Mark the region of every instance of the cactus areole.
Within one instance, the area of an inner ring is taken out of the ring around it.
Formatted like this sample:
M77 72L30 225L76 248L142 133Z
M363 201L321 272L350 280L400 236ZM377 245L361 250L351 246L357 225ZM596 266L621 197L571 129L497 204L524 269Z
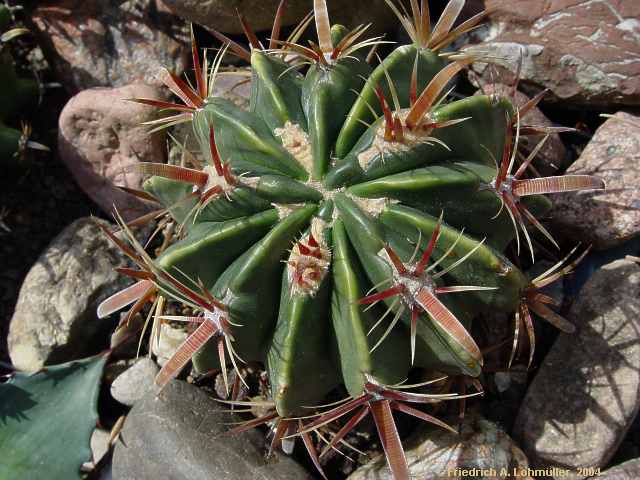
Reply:
M324 0L315 0L313 13L285 40L279 40L281 3L268 44L261 43L241 16L250 50L215 32L224 45L215 59L201 58L193 41L194 82L189 83L166 71L166 83L182 103L134 99L173 113L150 123L157 129L189 121L201 148L199 155L186 157L190 165L145 164L141 170L151 176L137 195L160 203L164 225L174 225L174 243L152 259L122 221L126 241L106 231L140 268L119 269L138 282L105 301L98 312L102 317L132 303L128 318L151 301L155 332L160 321L183 321L194 325L194 331L162 369L156 381L163 387L191 361L196 372L221 371L227 388L227 368L241 369L247 362L260 362L268 372L271 412L232 430L238 432L267 422L274 430L272 449L300 437L321 474L320 455L314 445L314 431L337 424L323 453L339 446L344 436L366 416L372 415L393 477L408 479L407 464L393 418L394 410L450 429L447 425L425 412L423 404L464 397L455 393L428 393L423 384L406 385L411 368L420 368L469 379L480 375L483 364L482 352L470 334L470 323L479 312L515 313L514 353L527 344L518 332L524 327L533 353L534 334L532 313L567 331L572 327L547 306L554 301L537 290L571 270L575 263L562 262L532 281L501 253L523 234L532 256L531 226L554 241L537 219L551 206L544 194L571 190L604 188L600 180L587 176L529 177L526 171L536 153L521 159L517 148L519 136L542 131L519 122L537 100L517 109L508 97L479 95L450 102L448 95L452 78L477 58L468 52L441 55L440 50L482 21L483 13L451 29L465 1L452 0L432 29L427 4L411 1L411 16L388 1L414 43L407 45L384 45L391 52L382 60L375 52L382 38L365 39L367 26L349 31L340 25L330 25ZM235 54L251 63L251 100L248 112L211 93L224 53ZM190 307L191 316L165 315L164 307L169 299ZM314 19L319 41L298 45L299 35ZM327 394L343 384L350 397L339 403L325 406Z

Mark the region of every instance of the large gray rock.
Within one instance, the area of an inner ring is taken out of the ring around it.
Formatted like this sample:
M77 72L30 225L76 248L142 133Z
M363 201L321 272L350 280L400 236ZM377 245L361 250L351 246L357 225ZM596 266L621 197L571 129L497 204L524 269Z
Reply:
M635 459L629 460L621 464L608 469L602 472L597 478L600 480L637 480L640 476L640 457Z
M620 112L600 126L578 160L566 172L570 174L586 174L598 176L606 182L606 191L576 192L553 196L554 206L551 216L558 229L574 237L576 241L586 242L603 249L619 245L640 233L640 141L640 117Z
M154 387L154 380L158 370L157 365L149 357L144 357L139 359L136 363L119 375L112 384L110 389L112 397L119 402L125 405L132 406L148 392L152 391Z
M468 414L464 421L461 434L457 435L444 430L429 429L416 435L406 443L405 450L411 478L423 480L450 478L463 478L457 472L467 472L466 478L484 478L470 475L472 469L488 470L492 468L495 473L486 477L505 478L504 472L511 474L514 470L526 472L528 465L526 457L505 432L491 422L475 414ZM383 455L355 471L347 480L392 480ZM518 477L524 480L530 477L523 475Z
M479 47L493 59L516 58L521 50L523 54L522 80L544 88L550 88L556 98L574 103L609 105L613 103L628 105L640 105L640 3L636 0L592 1L560 0L532 1L528 0L485 0L486 8L493 10L487 27L477 32L481 42ZM487 83L491 81L491 70L486 63L476 63L473 67ZM498 68L498 77L507 80L513 77L517 61L503 68Z
M149 393L133 407L126 419L120 438L116 445L113 461L113 477L119 480L142 480L146 479L165 480L252 480L303 480L312 478L304 469L290 458L277 454L273 460L264 460L265 444L264 435L255 429L233 437L220 435L228 428L225 423L237 421L237 417L222 411L226 408L212 399L203 391L182 381L172 381L157 397L154 391Z
M152 107L126 101L132 98L142 98L163 99L163 95L158 88L143 84L133 84L116 88L94 88L85 90L71 98L62 111L59 119L58 148L61 158L74 177L79 186L108 214L116 207L125 220L131 220L147 212L150 207L134 196L119 190L118 186L140 189L143 177L141 173L130 169L141 162L163 162L165 155L164 133L149 134L142 122L156 118L157 111Z
M156 85L160 84L160 68L164 66L181 73L187 65L188 54L186 24L172 15L156 0L103 1L99 0L63 0L50 4L38 3L32 14L33 20L54 69L69 93L74 94L83 89L98 86L121 86L138 81Z
M22 286L14 314L10 324L8 340L9 352L14 366L20 370L34 371L46 364L59 363L96 353L108 346L108 333L114 324L106 320L98 320L96 313L97 304L130 282L115 272L114 268L126 264L125 258L100 231L90 217L77 220L56 237L38 259L27 275Z
M514 437L519 440L533 467L541 468L553 466L574 469L581 467L603 467L610 459L636 416L640 400L640 342L637 335L640 330L640 265L626 260L618 260L603 267L595 273L584 286L576 303L572 307L567 319L578 327L574 335L561 334L546 357L528 391L516 421Z

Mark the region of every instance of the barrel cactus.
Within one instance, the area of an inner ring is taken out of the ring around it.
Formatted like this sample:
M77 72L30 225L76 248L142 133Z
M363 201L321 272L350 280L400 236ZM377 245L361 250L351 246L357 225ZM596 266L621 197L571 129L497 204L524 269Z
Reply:
M226 370L259 361L268 373L271 411L232 431L269 423L273 430L272 448L300 436L320 473L320 460L312 436L314 431L337 420L341 422L324 451L338 446L346 434L368 415L372 416L394 478L408 479L408 469L392 412L404 413L446 428L452 428L421 409L421 405L462 396L424 391L425 383L409 385L406 380L414 367L470 379L480 376L483 364L482 354L469 329L476 314L497 311L515 314L513 354L526 345L519 331L527 331L531 359L534 345L534 315L570 332L572 326L548 307L554 301L539 290L572 269L577 260L571 256L532 280L503 254L507 246L523 237L533 258L531 226L555 243L538 219L551 205L543 194L605 187L599 179L587 176L528 177L527 172L537 150L523 159L517 149L519 136L546 131L519 121L539 99L517 109L506 95L479 95L451 101L449 87L454 76L478 57L468 52L441 54L441 50L483 20L483 13L452 28L465 1L452 0L432 29L427 2L411 1L411 14L387 0L412 40L410 45L397 46L382 60L375 53L383 38L363 39L367 26L351 30L329 23L325 0L314 0L314 12L285 40L279 40L281 4L268 45L261 43L241 16L250 50L217 33L224 45L213 61L201 56L193 43L194 82L190 84L167 70L165 83L183 103L134 99L175 113L151 122L155 129L191 121L205 162L190 157L191 166L146 163L140 168L151 176L136 195L160 203L162 208L149 216L167 215L174 226L174 243L152 259L125 223L119 221L126 239L104 230L139 267L120 269L137 282L105 301L98 310L101 317L132 304L128 318L151 301L154 320L188 322L196 328L159 372L156 382L162 388L191 361L196 372L221 371L227 390L237 391L240 373L230 388ZM245 111L211 93L224 53L231 52L249 61L252 69L250 109ZM349 396L343 402L324 406L328 393L343 385ZM314 19L318 42L298 44L301 32ZM166 314L167 301L180 302L186 315Z

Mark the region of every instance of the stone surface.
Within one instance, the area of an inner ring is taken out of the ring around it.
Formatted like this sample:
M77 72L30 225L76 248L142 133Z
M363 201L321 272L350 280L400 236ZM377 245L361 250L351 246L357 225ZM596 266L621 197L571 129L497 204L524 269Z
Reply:
M478 31L474 36L480 40L482 50L495 58L516 58L522 49L523 54L522 79L539 87L550 88L555 96L561 100L592 105L603 105L613 103L628 105L640 105L640 3L636 0L552 0L533 2L529 0L485 0L486 7L493 10L488 26ZM511 79L517 67L515 62L498 69L498 78ZM490 68L485 64L474 64L475 71L483 75L484 81L491 81Z
M98 86L121 86L138 81L160 86L160 67L165 66L181 73L187 65L188 49L185 23L171 14L155 0L100 1L96 0L63 0L54 2L40 2L33 12L33 20L51 63L64 87L69 93L74 94L83 89Z
M277 453L271 461L264 461L265 441L263 433L254 429L233 437L220 435L228 428L223 424L239 420L224 411L225 407L216 402L203 391L182 381L171 381L157 397L153 391L149 393L135 405L128 415L115 449L113 463L113 477L122 480L154 479L159 480L219 480L254 479L303 480L313 478L289 457Z
M591 243L597 248L608 248L621 244L640 233L640 141L640 117L620 112L608 120L595 132L592 139L576 162L568 169L567 173L596 175L606 181L606 191L578 192L553 196L554 206L551 216L553 222L557 224L556 231L562 231L570 234L578 241Z
M168 6L174 13L189 21L227 33L239 34L243 33L236 9L242 12L251 27L256 31L271 31L276 11L280 0L163 0L164 4ZM384 33L388 27L397 25L397 20L382 0L367 1L363 0L356 0L348 2L328 2L329 13L332 24L340 23L352 28L361 24L374 23L368 31L370 36L375 32ZM313 7L313 2L309 0L287 0L282 25L296 25ZM307 29L315 36L313 24Z
M213 95L225 98L231 101L239 107L248 110L249 106L251 91L251 68L242 68L234 71L224 71L219 73L216 79L214 87Z
M162 162L165 156L164 133L148 134L149 128L140 124L157 116L153 107L125 101L130 98L163 98L158 88L142 84L134 84L116 88L96 88L84 90L69 100L59 117L58 147L60 156L80 186L106 213L111 214L115 205L125 220L132 219L148 211L149 207L135 197L120 190L117 185L140 189L143 177L142 173L131 171L131 167L143 161Z
M186 339L188 335L187 331L183 329L174 327L164 322L160 327L159 337L157 342L153 342L151 346L152 352L156 357L156 362L162 367L173 355L179 347Z
M93 432L90 439L90 446L92 454L92 460L84 463L81 467L81 471L86 472L90 472L95 469L99 461L108 453L109 449L110 432L99 428L96 428Z
M535 160L533 162L533 166L543 175L552 175L559 169L566 166L567 154L566 149L561 139L559 134L555 133L550 135L538 153ZM535 107L520 119L522 125L527 125L547 127L555 126L553 124L538 107ZM532 135L530 136L521 136L519 142L520 150L527 156L544 137L544 135ZM496 93L500 95L507 96L511 94L511 87L501 84L487 84L482 86L482 91L486 94L492 94ZM520 107L530 100L530 97L516 89L514 96L511 100L515 106Z
M132 406L148 392L152 391L154 387L154 380L158 370L157 366L149 357L142 357L135 364L118 376L112 384L110 389L112 397L119 402L128 406Z
M38 259L27 275L21 288L15 311L10 323L8 340L9 352L14 366L19 370L34 371L46 364L59 363L96 353L108 346L108 333L113 327L112 321L96 319L96 310L98 303L130 282L116 272L113 268L126 264L125 258L105 237L90 218L81 218L69 226L55 238Z
M584 286L566 318L577 326L575 335L560 334L540 368L526 395L514 428L514 438L519 440L533 467L560 467L574 469L578 467L602 467L609 461L636 416L640 400L640 342L637 335L640 330L640 266L626 260L618 260L597 270Z
M496 473L492 475L486 475L486 478L513 478L509 476L499 476L502 470L511 474L514 470L527 469L528 463L524 454L504 432L494 424L476 414L467 414L461 434L457 435L444 430L429 429L414 436L405 443L405 451L410 471L411 478L423 480L450 478L463 478L455 473L457 468L468 472L472 469L494 469ZM348 480L392 480L384 456L382 456L361 467L348 477ZM525 480L531 477L522 475L517 478ZM467 475L467 478L485 478L481 477Z
M608 469L602 472L597 478L601 480L637 480L640 476L640 458L629 460L621 464Z
M96 428L93 433L90 440L91 447L92 453L92 460L94 465L98 463L107 453L109 450L110 432L106 430Z

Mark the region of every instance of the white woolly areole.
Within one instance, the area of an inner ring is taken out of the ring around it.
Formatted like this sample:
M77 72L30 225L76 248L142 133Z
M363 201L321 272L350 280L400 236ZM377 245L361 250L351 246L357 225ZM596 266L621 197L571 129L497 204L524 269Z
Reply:
M376 254L382 258L391 266L393 274L393 285L404 285L404 290L401 295L406 305L411 306L415 304L415 298L421 290L426 289L432 292L435 287L435 283L430 275L425 272L417 278L412 275L404 275L399 272L389 256L387 251L383 248ZM405 264L406 269L411 271L411 266Z
M317 248L309 246L309 235L304 235L300 240L303 244L311 250L315 256L311 255L305 255L301 253L299 242L296 242L292 249L287 265L288 282L291 286L291 295L307 295L314 296L317 292L329 269L332 255L330 251L327 247L324 238L324 232L328 228L328 224L315 216L311 223L311 233L318 244Z
M283 146L305 169L308 173L312 172L313 162L311 146L307 133L297 124L287 121L283 127L274 129L274 135L280 138Z
M256 189L261 179L261 177L257 176L255 177L243 177L239 179L239 182L243 185L250 188L255 189Z
M301 203L297 204L288 204L272 203L272 205L277 211L279 220L283 220L290 215L296 210L305 205Z
M232 190L236 187L234 185L230 185L223 176L218 176L218 175L214 167L210 165L206 165L202 171L208 175L207 182L204 186L201 191L206 192L212 188L217 187L217 186L221 187L223 192L227 192ZM197 186L194 186L194 192L197 188Z
M386 205L399 202L396 200L392 200L384 198L366 198L360 197L353 195L348 196L364 211L374 217L378 217L382 212L386 206Z
M325 231L330 225L322 219L317 217L314 217L311 222L310 230L312 235L319 245L324 248L328 248L325 239Z
M430 135L432 128L425 129L420 127L410 130L404 126L403 130L404 142L388 141L384 139L385 129L385 122L381 121L377 129L372 143L370 147L358 154L357 158L360 166L365 171L368 166L377 156L381 156L384 162L385 155L396 154L406 152L418 145L440 143ZM401 120L403 126L410 109L404 109L395 115ZM431 122L427 116L422 122L424 124Z
M214 308L213 311L207 310L204 311L204 318L212 323L216 326L219 331L223 331L223 324L222 320L224 317L225 312L218 308Z

